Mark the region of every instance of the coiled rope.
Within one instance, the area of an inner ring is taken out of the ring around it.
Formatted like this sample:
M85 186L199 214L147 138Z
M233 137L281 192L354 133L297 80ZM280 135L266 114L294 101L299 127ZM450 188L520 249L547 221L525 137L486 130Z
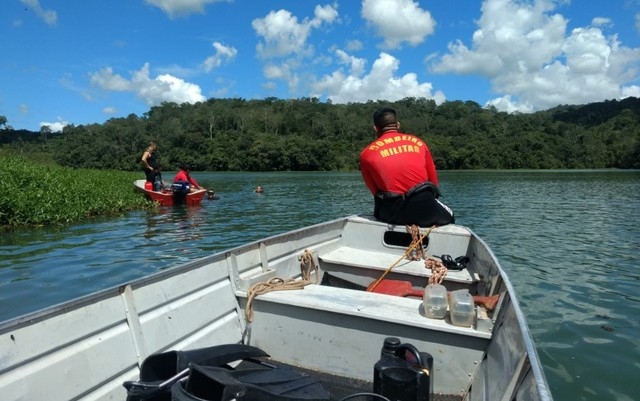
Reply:
M428 284L441 284L445 277L448 271L441 260L437 260L431 257L425 260L425 266L427 269L431 269L432 273L428 280Z
M448 271L442 260L437 260L431 257L427 258L424 249L422 241L424 237L420 237L419 227L415 225L410 226L406 226L407 231L412 235L412 242L410 246L413 248L407 257L411 260L415 261L424 259L426 268L431 270L432 273L428 280L428 284L441 284L443 281Z
M421 260L425 257L423 245L423 237L420 236L420 228L415 225L410 226L406 226L406 231L412 235L412 241L410 245L412 249L407 258L414 261Z
M317 284L318 278L318 266L315 262L312 252L305 250L302 256L299 257L302 280L297 280L292 278L284 279L276 277L272 278L266 282L259 282L252 285L247 291L247 302L245 306L245 318L250 324L254 319L253 300L258 296L273 291L298 290L303 289L306 285L311 284L310 278L312 269L315 272Z
M367 292L372 292L377 286L391 270L405 258L411 258L407 255L409 255L419 246L423 256L425 251L422 249L422 245L424 238L426 238L435 227L436 226L432 226L422 235L416 239L414 239L402 256L390 266L386 269L384 273L372 284L367 288ZM419 229L416 225L411 227L411 232L417 231L419 234Z
M309 281L310 279L312 269L315 273L316 279L316 284L318 281L318 266L315 262L313 255L309 250L305 250L302 256L299 257L302 279Z

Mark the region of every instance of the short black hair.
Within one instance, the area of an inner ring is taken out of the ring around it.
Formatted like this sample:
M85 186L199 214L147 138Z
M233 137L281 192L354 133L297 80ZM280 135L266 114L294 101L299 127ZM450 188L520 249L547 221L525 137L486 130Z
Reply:
M374 112L373 116L373 120L374 124L377 128L381 129L387 126L392 125L397 123L397 119L395 110L390 108L380 108Z
M181 169L185 171L190 171L190 166L187 164L183 164L180 166L180 170Z

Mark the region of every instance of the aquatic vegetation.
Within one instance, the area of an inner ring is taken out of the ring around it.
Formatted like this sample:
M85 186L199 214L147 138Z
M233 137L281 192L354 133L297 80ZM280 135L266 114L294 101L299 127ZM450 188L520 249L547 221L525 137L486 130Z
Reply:
M116 215L132 210L154 207L154 205L139 194L134 192L132 184L133 180L141 178L142 173L105 170L77 169L35 163L28 159L21 157L5 156L0 158L0 227L4 229L22 226L31 226L72 223L96 216Z

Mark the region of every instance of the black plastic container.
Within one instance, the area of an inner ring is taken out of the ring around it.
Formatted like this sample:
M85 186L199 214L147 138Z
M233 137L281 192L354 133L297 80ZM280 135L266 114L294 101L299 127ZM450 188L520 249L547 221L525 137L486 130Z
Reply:
M374 365L374 392L393 401L430 401L432 397L432 388L433 378L432 374L433 364L433 357L428 353L419 351L411 344L406 343L402 344L399 338L389 337L384 340L380 360Z

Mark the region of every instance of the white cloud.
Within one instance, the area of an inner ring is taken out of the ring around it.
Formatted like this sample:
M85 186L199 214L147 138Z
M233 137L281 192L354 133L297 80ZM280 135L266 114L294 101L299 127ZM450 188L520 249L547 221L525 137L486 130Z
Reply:
M44 10L40 4L38 0L20 0L23 4L27 6L36 13L36 15L44 21L47 25L51 26L55 26L57 22L57 15L56 11L52 10Z
M609 67L609 60L612 50L607 40L599 29L595 28L587 29L579 28L574 30L570 36L565 41L563 48L567 68L572 72L582 75L597 74L605 73Z
M129 91L131 86L129 81L121 76L113 73L112 67L106 67L95 73L90 74L91 83L109 91Z
M287 10L272 11L265 17L261 19L260 18L252 20L252 26L255 31L262 39L256 47L257 52L260 57L265 58L282 57L294 54L299 55L304 55L311 52L311 48L307 44L307 40L310 34L312 28L318 29L324 24L330 24L336 21L338 17L337 9L334 6L328 5L326 6L316 6L313 19L305 19L299 24L297 17L293 15Z
M336 50L336 55L340 64L347 65L349 66L349 75L356 76L360 76L364 73L366 65L366 60L364 59L355 57L350 55L344 51L340 50Z
M359 40L349 40L346 45L345 49L348 51L357 51L362 50L364 46L362 42Z
M432 66L433 72L482 75L491 81L493 91L502 95L488 102L501 110L510 111L514 109L525 112L553 107L559 104L583 104L607 98L620 98L626 92L633 92L624 86L634 81L640 61L640 49L632 49L621 46L616 36L606 37L599 26L611 24L606 18L595 18L592 26L574 29L568 36L566 32L568 21L561 15L551 13L556 5L550 0L541 0L528 4L512 0L485 0L482 6L482 15L478 22L478 28L473 35L471 48L459 41L449 44L449 52L438 59Z
M271 81L262 86L267 89L274 89L277 85L273 80L278 80L286 83L291 94L297 92L301 79L296 71L302 66L307 64L302 62L307 57L312 56L314 51L312 46L307 43L313 29L320 29L324 26L340 22L336 4L323 6L317 5L314 10L314 15L312 19L306 18L300 23L297 17L285 10L272 11L262 19L258 18L252 21L252 27L261 39L256 46L257 55L263 59L279 59L280 63L271 62L263 67L263 75ZM321 56L315 58L312 63L322 63L327 61L327 57Z
M396 48L400 46L405 42L413 46L417 45L423 42L425 38L433 33L436 25L436 22L428 11L421 9L418 3L411 0L363 0L362 5L362 16L375 30L384 40L383 47L388 48Z
M194 103L206 100L202 94L199 86L185 81L169 74L162 74L154 78L150 78L149 65L147 62L141 69L132 73L131 79L127 79L117 74L114 74L110 67L104 68L94 73L90 74L90 79L92 84L106 90L111 91L132 92L145 101L149 105L154 105L159 104L164 101L168 102L183 103Z
M63 128L68 125L69 125L69 122L65 121L60 117L58 117L56 122L40 122L39 125L41 128L47 126L50 128L51 132L62 132Z
M597 26L612 26L613 24L612 20L608 18L602 17L596 17L592 19L592 25Z
M234 47L226 46L221 43L216 41L212 45L216 50L214 55L209 57L204 61L203 65L206 72L210 72L211 70L220 66L224 63L233 60L237 55L238 51Z
M261 84L261 87L268 90L275 90L277 89L277 85L276 83L272 81L268 81Z
M337 5L328 5L324 6L316 5L314 10L314 14L315 18L310 22L315 28L319 28L322 23L326 23L330 24L336 21L338 17Z
M259 55L266 58L273 57L284 56L302 51L309 33L309 24L298 24L297 17L293 16L289 11L284 10L280 10L276 12L271 12L263 19L257 19L253 20L252 25L257 34L263 37L264 41L258 44L256 48Z
M228 0L144 0L149 4L159 8L167 14L171 18L178 16L184 16L196 13L204 13L204 9L207 4L224 1L230 1Z
M264 76L268 79L278 79L283 80L290 76L288 69L284 65L280 66L272 64L268 64L263 68L263 72Z
M621 98L631 97L635 97L640 98L640 86L632 85L623 88Z
M324 93L333 103L366 102L370 100L385 100L394 101L409 97L434 99L439 104L445 100L444 94L439 91L432 95L432 85L428 83L419 83L416 74L410 73L400 76L395 76L399 66L399 60L392 56L383 52L373 64L370 73L365 76L365 69L366 61L350 56L343 51L337 51L337 56L341 63L348 67L348 74L339 69L329 75L325 75L313 85L313 89L317 94L312 96L321 97Z
M288 86L288 90L292 93L296 91L300 82L299 76L293 71L296 68L289 63L285 62L279 65L271 64L266 65L263 69L263 73L265 77L270 80L280 80L286 82ZM272 88L275 88L275 83L272 82Z
M501 111L508 112L508 113L521 112L526 113L535 111L531 105L527 104L520 103L513 101L510 95L506 95L499 98L492 99L487 102L485 106L492 106Z

